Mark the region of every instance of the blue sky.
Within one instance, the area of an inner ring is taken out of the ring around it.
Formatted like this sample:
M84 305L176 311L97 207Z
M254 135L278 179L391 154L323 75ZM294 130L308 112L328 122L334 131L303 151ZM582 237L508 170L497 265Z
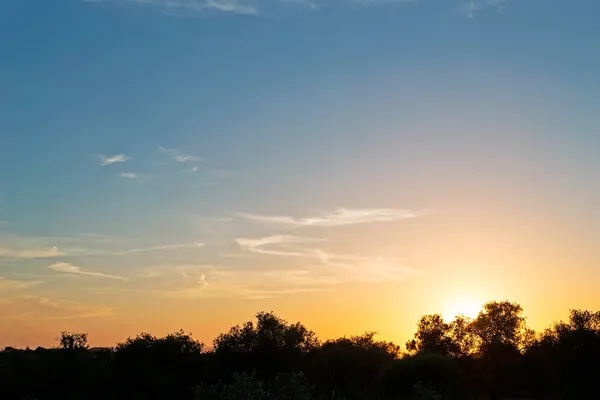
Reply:
M0 272L11 302L52 300L75 312L70 318L77 320L91 307L112 318L124 318L136 311L115 299L136 293L141 297L219 288L218 297L280 298L289 293L338 290L338 286L387 284L423 288L419 276L436 270L440 286L447 271L473 278L486 264L510 281L525 264L582 282L598 279L594 235L599 233L600 178L598 96L600 85L597 18L600 3L592 0L414 0L262 1L122 0L10 0L2 3L0 46ZM191 278L197 287L164 278L160 284L143 279L165 275ZM226 270L239 276L218 284ZM499 296L523 294L495 287ZM415 314L442 303L424 303ZM23 305L22 319L35 313ZM112 294L92 292L101 285ZM253 270L267 275L248 279ZM534 293L550 296L550 287ZM274 279L284 269L288 279ZM479 241L486 234L493 246Z

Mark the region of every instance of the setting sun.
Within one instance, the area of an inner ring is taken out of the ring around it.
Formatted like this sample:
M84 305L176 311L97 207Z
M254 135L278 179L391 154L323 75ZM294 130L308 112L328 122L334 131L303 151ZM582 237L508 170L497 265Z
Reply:
M479 312L482 308L483 303L469 298L460 298L449 301L445 309L442 313L444 320L448 322L454 320L456 316L461 315L470 318L476 318Z

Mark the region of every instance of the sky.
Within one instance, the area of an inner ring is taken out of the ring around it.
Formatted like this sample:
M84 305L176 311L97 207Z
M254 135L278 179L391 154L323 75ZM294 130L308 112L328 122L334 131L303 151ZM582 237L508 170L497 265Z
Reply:
M161 335L183 328L208 345L217 334L252 318L257 311L271 311L291 322L300 321L325 339L377 330L381 339L402 343L411 338L420 315L439 312L449 319L457 312L470 314L489 299L520 302L531 327L540 330L567 316L570 308L600 310L600 208L599 24L600 1L588 0L9 0L1 2L0 26L0 346L52 346L61 330L88 332L92 345L111 345L143 331Z

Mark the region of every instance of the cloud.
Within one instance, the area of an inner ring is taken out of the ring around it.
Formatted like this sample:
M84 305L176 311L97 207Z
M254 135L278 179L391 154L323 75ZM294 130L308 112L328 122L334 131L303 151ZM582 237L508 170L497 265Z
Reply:
M180 249L198 249L204 246L204 243L198 242L193 243L171 244L154 246L150 247L134 248L116 252L110 254L118 255L122 255L138 253L144 252L163 251L175 250Z
M266 255L297 257L303 257L319 261L323 265L332 267L330 279L338 279L342 281L363 282L398 281L419 272L415 269L404 265L403 260L383 257L366 257L353 254L341 254L331 253L319 248L307 247L307 244L325 241L321 239L284 235L279 235L257 239L239 238L235 240L242 249L251 252Z
M124 154L118 154L116 155L107 157L103 156L100 156L101 162L100 166L107 166L116 163L126 162L126 161L130 160L130 157L129 157Z
M109 236L97 233L84 233L78 236L65 237L55 236L22 236L2 233L0 230L0 242L7 247L0 247L0 262L5 261L40 259L48 259L60 257L105 256L116 256L147 252L169 251L187 249L198 249L204 246L202 242L166 243L168 244L141 242L134 238L121 236Z
M207 0L196 10L200 11L204 9L212 9L217 10L223 12L229 12L237 14L248 15L258 15L258 10L257 6L240 4L240 2L233 0Z
M353 209L339 208L333 212L324 214L320 216L297 218L289 216L269 216L247 213L238 213L237 215L243 218L260 222L281 225L288 225L302 227L331 227L378 222L389 222L418 217L424 213L403 209L387 209L383 208L367 209Z
M86 271L79 267L69 263L60 262L48 266L48 268L58 272L66 273L71 274L84 275L117 280L126 281L129 279L119 276L113 275L96 272Z
M186 282L186 284L193 283L191 284L195 287L199 286L203 288L208 287L208 280L207 275L216 276L223 276L226 274L220 274L217 272L224 272L219 270L217 266L201 264L197 265L191 264L174 265L165 264L161 265L150 267L140 271L139 278L155 279L159 277L162 282Z
M157 279L150 289L135 289L133 290L154 293L159 296L170 298L233 298L276 297L286 294L327 290L333 290L333 286L341 282L334 276L325 276L313 273L307 269L297 269L281 268L273 269L247 268L237 265L213 265L199 264L197 265L160 265L146 269L140 277L151 279Z
M134 180L141 179L150 179L154 177L150 175L144 175L134 172L122 172L118 174L118 176L124 179Z
M26 290L35 286L39 285L42 281L25 281L13 280L5 279L4 277L0 277L0 291Z
M379 6L387 4L402 5L419 5L423 0L344 0L331 2L326 0L269 0L265 1L257 0L81 0L89 3L113 2L135 4L142 6L152 6L162 10L164 14L177 17L191 17L209 12L218 12L254 16L267 14L271 16L293 12L308 12L320 9L325 5L346 6Z
M323 239L310 238L287 235L278 235L258 239L240 238L236 239L237 244L243 249L252 252L261 254L285 256L305 256L307 252L300 250L293 250L290 245L304 244L309 243L322 242ZM275 245L280 248L283 247L285 250L269 249L264 248L267 246L271 246Z
M101 305L91 305L76 301L67 300L28 295L21 295L13 298L5 304L0 304L0 319L31 319L32 321L47 320L63 320L72 319L76 320L90 318L105 318L112 317L116 315L114 308Z
M35 248L15 249L0 247L0 259L4 258L11 259L29 259L52 258L57 257L65 255L65 253L60 251L58 247L54 246L49 248Z
M139 174L131 172L123 172L119 173L119 176L126 179L135 179L139 177Z
M475 14L488 8L493 8L500 12L503 8L503 7L507 2L507 0L470 0L463 3L462 7L469 19L474 18Z
M240 291L239 295L244 299L251 300L256 300L271 299L280 297L286 295L305 293L311 293L324 291L331 289L323 288L317 288L301 287L299 288L277 289L278 288L258 289L254 289L250 288L246 289Z
M374 7L389 6L416 7L430 3L436 3L432 0L336 0L332 1L326 0L269 0L265 1L257 0L80 0L89 3L114 3L153 7L168 16L188 18L204 15L208 13L226 13L251 16L258 15L272 17L284 16L295 13L312 12L325 8L338 7ZM476 14L488 9L494 9L501 12L509 0L449 0L447 1L437 1L440 7L447 7L455 11L458 9L461 15L465 15L469 18L474 18Z
M205 275L203 274L201 274L199 279L197 283L199 284L201 288L206 288L208 285L208 283Z
M173 149L167 148L160 146L158 146L158 150L172 159L178 162L183 163L198 162L202 160L201 158L188 154L186 154L177 149Z
M348 276L351 281L365 282L369 283L399 281L403 280L407 277L417 275L419 271L411 267L404 265L403 260L392 258L378 257L374 259L348 254L344 255L334 254L318 251L318 258L325 264L336 268L340 268L349 272Z

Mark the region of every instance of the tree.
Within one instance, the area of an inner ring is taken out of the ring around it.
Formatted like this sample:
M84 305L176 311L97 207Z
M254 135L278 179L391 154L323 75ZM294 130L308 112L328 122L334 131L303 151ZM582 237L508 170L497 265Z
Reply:
M248 353L262 347L266 347L295 349L302 352L306 352L318 347L319 342L314 333L298 322L295 324L289 324L284 320L278 317L273 312L260 312L256 314L257 321L255 325L251 320L240 326L235 326L231 328L229 332L218 336L214 341L214 346L216 351L225 350L233 350L244 353Z
M204 374L202 359L203 344L193 339L191 335L181 330L162 337L156 337L147 333L142 333L137 336L117 345L113 368L116 385L121 387L122 395L140 398L189 398L193 386Z
M471 355L475 349L475 338L472 329L473 320L465 316L459 315L450 323L450 335L453 343L454 349L456 352L452 355L456 357L463 357Z
M470 330L475 336L479 346L480 353L485 354L492 350L492 347L507 347L519 350L524 350L526 339L530 333L525 323L525 319L522 315L523 309L519 304L506 301L498 302L487 302L476 319L472 322Z
M491 399L497 399L503 396L517 395L514 391L524 384L522 377L518 370L523 361L523 355L530 341L532 331L525 325L525 319L522 315L523 309L519 304L506 301L498 302L487 302L477 317L470 325L470 330L474 336L479 353L484 361L481 365L480 375L482 379L482 384L490 394Z
M372 398L378 380L383 371L399 356L400 347L390 342L380 341L375 340L376 332L367 332L362 335L341 338L325 342L319 351L317 351L313 360L313 366L310 371L312 378L319 383L319 389L323 392L339 391L349 399L352 394L356 398Z
M422 316L417 325L417 331L414 336L414 339L406 343L407 350L412 353L424 353L441 354L447 356L457 354L459 350L451 335L451 326L445 322L440 314Z
M540 394L544 395L551 389L562 393L564 398L593 398L595 394L595 385L591 385L600 374L600 366L597 361L600 356L600 312L595 312L579 310L571 310L568 322L561 321L543 332L538 341L528 349L527 355L530 361L532 369L538 371L536 378Z
M88 349L89 346L88 341L88 333L79 333L69 332L63 331L56 339L59 343L59 347L63 349L70 350L77 350Z
M232 327L227 333L219 335L214 341L215 355L222 365L227 365L230 373L236 370L247 371L255 369L262 377L270 377L283 372L291 372L300 370L306 355L311 351L318 348L320 344L314 333L298 322L294 324L288 323L271 312L260 312L256 314L257 322L249 321L243 324Z

